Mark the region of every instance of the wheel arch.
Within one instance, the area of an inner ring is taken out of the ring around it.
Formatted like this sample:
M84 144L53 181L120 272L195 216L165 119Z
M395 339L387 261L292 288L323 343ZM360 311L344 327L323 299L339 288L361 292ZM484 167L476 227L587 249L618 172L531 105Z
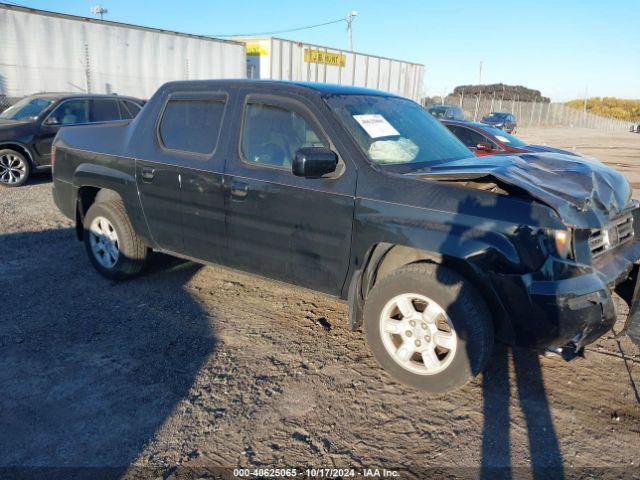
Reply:
M37 167L34 156L30 149L24 144L20 142L12 141L7 142L0 142L0 149L10 149L18 152L26 157L30 164L29 166L33 169Z
M120 201L124 203L122 196L116 191L109 188L85 185L78 189L76 205L76 223L75 227L78 240L83 240L84 234L84 219L89 209L95 202Z
M497 336L508 341L513 334L504 306L483 275L474 265L465 259L423 249L404 245L381 242L371 246L366 256L366 260L361 268L353 276L348 293L349 311L349 328L356 331L362 324L362 309L367 296L376 283L398 269L411 264L420 263L431 263L444 266L454 271L470 282L475 287L486 302L491 314Z
M80 163L73 172L72 183L76 192L76 231L78 238L82 240L82 235L84 215L95 201L97 196L99 201L120 200L123 204L136 233L150 246L154 246L142 210L142 205L139 198L133 167L123 169L119 169L97 163Z

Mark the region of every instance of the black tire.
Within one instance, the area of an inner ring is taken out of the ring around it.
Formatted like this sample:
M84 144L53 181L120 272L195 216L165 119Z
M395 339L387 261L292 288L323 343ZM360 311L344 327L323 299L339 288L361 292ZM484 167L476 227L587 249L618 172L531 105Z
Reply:
M87 253L92 264L101 275L113 280L122 280L136 276L144 269L148 255L148 248L135 232L121 201L110 201L108 202L95 202L89 209L84 220L84 232L83 239ZM92 247L92 238L96 238L90 231L90 227L97 217L105 218L112 226L117 236L117 249L119 253L113 266L107 267L100 262Z
M27 182L31 172L31 166L28 159L21 153L11 149L0 149L0 186L11 187L19 187L23 185ZM18 181L15 181L15 175L19 172L21 176ZM10 163L12 167L11 172L6 168Z
M484 369L491 355L494 335L492 318L484 300L471 283L452 270L438 265L427 263L419 263L403 267L380 280L369 293L366 299L364 309L364 326L368 345L379 364L395 379L408 385L433 393L441 393L455 390L465 385ZM438 373L428 374L419 374L408 370L395 360L384 345L380 328L380 319L384 308L391 299L404 293L409 293L422 295L431 299L443 308L453 325L457 338L455 354L446 368Z

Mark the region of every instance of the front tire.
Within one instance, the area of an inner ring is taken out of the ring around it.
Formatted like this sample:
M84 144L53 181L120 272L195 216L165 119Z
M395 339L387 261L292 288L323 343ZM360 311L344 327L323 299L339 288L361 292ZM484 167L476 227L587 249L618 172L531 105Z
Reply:
M7 149L2 149L0 152L0 185L8 187L18 187L24 185L27 181L29 177L31 169L28 159L23 155L15 150Z
M490 357L493 344L493 323L488 309L482 297L469 281L448 268L428 263L420 263L403 267L380 280L367 296L364 308L364 324L367 341L377 362L394 378L405 384L434 393L448 392L462 387L484 369Z
M84 232L83 239L87 253L92 264L101 275L113 280L122 280L136 276L143 270L146 264L148 253L148 248L134 231L123 204L119 201L111 201L109 202L96 202L89 209L84 220Z

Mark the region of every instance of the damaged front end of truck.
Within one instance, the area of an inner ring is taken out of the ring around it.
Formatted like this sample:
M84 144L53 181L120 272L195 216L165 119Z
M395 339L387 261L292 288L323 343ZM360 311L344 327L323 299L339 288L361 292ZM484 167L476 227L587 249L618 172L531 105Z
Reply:
M545 343L545 328L556 343L545 345L550 349L569 358L612 328L616 320L615 293L629 305L629 312L625 325L616 335L626 334L635 344L640 346L640 288L638 283L640 258L640 240L636 234L640 227L640 204L631 198L631 188L623 175L595 160L545 153L507 156L491 156L442 162L410 173L420 178L454 184L504 195L526 198L550 207L567 229L559 235L567 237L557 246L566 250L548 258L537 271L526 275L515 275L487 272L492 281L509 299L512 318L524 315L537 320L516 322L515 328L520 329L519 337L533 337L538 345Z

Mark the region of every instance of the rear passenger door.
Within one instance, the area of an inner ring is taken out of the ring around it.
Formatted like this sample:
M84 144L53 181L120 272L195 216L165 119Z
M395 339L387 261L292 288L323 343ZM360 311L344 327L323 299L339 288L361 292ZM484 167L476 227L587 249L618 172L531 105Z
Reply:
M182 231L185 251L189 256L206 261L219 262L225 255L225 221L223 179L224 157L220 152L219 146L224 143L221 133L222 127L230 101L228 92L217 92L192 94L173 100L176 110L172 130L184 132L182 141L172 147L180 157Z
M293 157L298 149L304 146L326 146L338 151L326 132L331 126L314 115L315 110L308 100L246 92L245 98L239 99L235 124L240 126L233 148L229 148L225 171L225 191L226 221L229 255L228 261L234 266L263 275L334 294L339 294L348 268L354 204L356 174L354 165L345 163L341 158L337 172L328 178L310 179L294 176L291 167Z
M153 239L162 249L191 256L202 260L213 260L219 256L224 245L224 202L222 186L223 161L216 160L216 148L228 96L223 93L195 92L174 92L168 96L159 117L154 157L136 161L136 176L145 214Z

